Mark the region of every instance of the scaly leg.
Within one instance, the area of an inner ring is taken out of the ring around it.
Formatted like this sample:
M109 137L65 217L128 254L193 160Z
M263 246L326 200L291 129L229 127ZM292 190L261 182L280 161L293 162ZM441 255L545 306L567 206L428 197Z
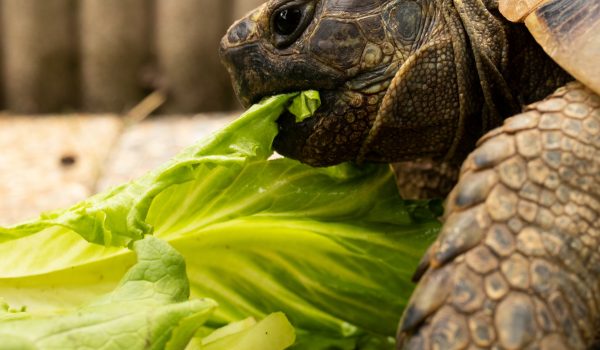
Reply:
M431 159L417 159L419 160L393 163L391 167L396 177L397 186L403 199L422 199L445 198L457 182L458 175L460 166L447 162L439 161Z
M483 137L478 147L466 160L457 185L448 198L445 224L438 239L430 249L419 269L420 282L401 320L398 337L398 348L422 349L588 349L598 343L600 331L600 98L579 83L570 83L545 100L528 107L524 113L508 119L502 127Z

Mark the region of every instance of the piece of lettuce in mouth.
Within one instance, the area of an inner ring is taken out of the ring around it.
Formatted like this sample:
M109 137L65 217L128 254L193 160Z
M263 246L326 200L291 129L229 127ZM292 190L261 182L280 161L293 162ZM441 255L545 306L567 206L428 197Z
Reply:
M291 104L288 108L289 112L293 114L295 118L296 123L300 123L314 114L321 104L320 96L318 91L312 90L308 90L299 95L297 98L294 98Z
M423 203L408 203L399 198L392 173L386 165L358 167L349 164L328 168L312 168L289 159L270 160L272 142L277 133L276 119L300 94L286 94L264 100L221 131L185 150L163 166L132 182L95 196L68 209L44 214L37 220L9 228L0 228L0 296L15 307L25 306L34 315L48 315L86 303L112 290L135 260L133 254L123 247L151 234L168 242L185 257L192 297L209 297L220 304L205 325L213 330L250 316L262 319L276 310L284 312L299 332L298 349L326 349L325 343L336 343L343 349L352 349L393 336L399 318L413 288L410 278L421 255L437 233L439 224ZM425 213L419 223L412 218L414 212Z

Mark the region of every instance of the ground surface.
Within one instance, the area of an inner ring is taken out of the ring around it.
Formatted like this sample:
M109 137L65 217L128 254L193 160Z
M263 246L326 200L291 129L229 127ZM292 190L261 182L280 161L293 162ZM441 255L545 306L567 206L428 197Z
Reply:
M69 206L97 192L137 177L167 160L184 148L223 126L239 114L208 114L192 116L175 116L151 118L136 124L127 126L119 116L113 115L84 116L80 115L32 117L0 115L0 226L6 226L36 217L40 212Z

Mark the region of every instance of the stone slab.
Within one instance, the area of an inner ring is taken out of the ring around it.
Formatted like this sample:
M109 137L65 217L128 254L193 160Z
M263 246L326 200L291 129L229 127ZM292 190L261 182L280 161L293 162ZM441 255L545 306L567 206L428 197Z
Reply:
M124 126L123 118L113 115L30 116L0 116L0 226L7 226L37 217L41 212L67 207L96 193L132 180L159 166L185 148L223 127L241 113L213 113L190 116L166 116L151 118L130 126Z
M208 136L213 132L220 129L237 117L241 113L214 113L191 116L173 116L148 119L125 130L110 156L96 190L101 191L130 181L161 165L186 147Z
M86 116L81 115L63 116L28 117L24 116L0 116L0 225L6 226L31 218L37 217L40 212L69 206L87 197L93 193L109 153L121 132L123 123L117 116L111 115Z

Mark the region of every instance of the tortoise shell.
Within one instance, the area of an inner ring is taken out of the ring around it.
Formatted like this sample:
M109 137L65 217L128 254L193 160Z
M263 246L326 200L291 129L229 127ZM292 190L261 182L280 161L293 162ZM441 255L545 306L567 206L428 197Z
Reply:
M543 48L560 66L597 93L600 93L600 0L499 0L499 10L509 20L515 22L524 22L527 27L537 41Z

